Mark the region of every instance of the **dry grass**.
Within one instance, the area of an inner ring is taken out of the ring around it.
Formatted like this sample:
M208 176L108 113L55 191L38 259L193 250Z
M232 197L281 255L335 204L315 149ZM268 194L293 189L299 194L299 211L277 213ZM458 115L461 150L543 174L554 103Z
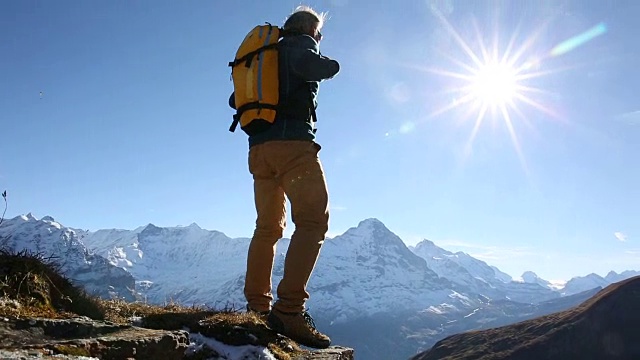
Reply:
M213 314L218 311L202 307L188 307L173 303L169 303L162 306L149 304L140 302L128 302L121 300L99 300L101 306L105 314L105 320L120 324L130 324L133 318L141 318L142 325L146 327L146 320L149 316L152 318L157 315L170 314L183 315L186 321L191 317L200 319L204 316ZM162 329L173 330L182 328L182 324L174 324L166 323Z
M174 304L170 304L163 306L155 306L136 303L128 303L121 301L105 301L104 305L112 309L107 311L107 319L114 322L121 322L132 316L141 317L141 326L152 329L177 330L186 328L193 332L214 338L226 344L239 346L244 345L254 345L266 347L279 359L286 360L298 357L309 352L300 348L297 343L270 330L267 326L264 319L254 313L241 313L231 309L216 310L202 307L187 307Z
M11 253L0 249L0 310L2 314L19 317L34 316L57 318L73 316L75 314L100 320L105 317L98 300L72 285L70 281L60 273L58 266L50 260L46 259L39 255L27 252Z

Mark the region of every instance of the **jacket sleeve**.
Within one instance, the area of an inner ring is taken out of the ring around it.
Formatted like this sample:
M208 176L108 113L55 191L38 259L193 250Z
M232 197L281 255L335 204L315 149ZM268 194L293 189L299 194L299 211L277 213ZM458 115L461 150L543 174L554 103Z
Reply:
M305 35L300 37L296 47L292 48L291 63L293 72L306 81L320 81L332 78L339 72L339 63L335 60L329 58L320 54L317 42L309 36Z

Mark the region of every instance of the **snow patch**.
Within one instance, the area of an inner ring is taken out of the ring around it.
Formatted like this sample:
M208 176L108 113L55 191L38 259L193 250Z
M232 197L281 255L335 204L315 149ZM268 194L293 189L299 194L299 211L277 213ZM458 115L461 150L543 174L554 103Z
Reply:
M458 299L464 302L471 302L471 300L466 296L459 293L455 291L451 291L453 292L448 296L453 299Z
M218 360L277 360L273 354L270 351L263 347L250 345L236 346L228 345L211 338L209 338L198 333L191 333L190 336L191 343L185 352L185 355L193 355L202 350L205 345L219 354Z
M551 289L556 290L560 290L566 286L567 281L563 280L549 280L550 285L549 285Z
M464 316L464 318L467 318L477 313L480 309L481 308L476 308L478 309L474 309L472 312L472 313L469 314Z
M440 315L445 313L446 312L434 306L430 306L430 307L423 311L425 312L429 312Z

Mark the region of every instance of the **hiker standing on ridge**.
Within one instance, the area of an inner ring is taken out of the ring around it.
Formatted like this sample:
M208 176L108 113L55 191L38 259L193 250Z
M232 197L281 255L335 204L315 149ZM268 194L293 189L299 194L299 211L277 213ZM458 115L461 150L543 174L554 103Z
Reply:
M320 81L331 78L339 72L338 62L320 54L319 43L322 38L321 30L326 14L318 13L309 7L300 6L288 17L283 28L283 38L277 43L279 92L277 112L272 124L256 133L249 133L249 168L254 180L255 203L257 214L256 226L249 248L244 293L248 303L246 309L268 316L267 323L275 331L282 334L303 345L316 348L327 348L330 344L330 338L316 330L314 322L305 309L305 303L310 298L306 288L328 230L328 191L322 166L318 156L320 146L315 141L315 114L316 100ZM273 300L271 279L277 241L282 238L286 222L286 198L290 200L293 222L296 226L286 255L283 278L277 288L277 301L272 305ZM235 109L235 101L233 93L229 104Z

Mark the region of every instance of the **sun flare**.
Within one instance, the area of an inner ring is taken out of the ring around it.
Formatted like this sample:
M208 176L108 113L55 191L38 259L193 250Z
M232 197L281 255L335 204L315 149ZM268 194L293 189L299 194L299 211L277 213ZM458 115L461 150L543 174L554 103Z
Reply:
M473 97L481 102L483 106L494 108L500 107L513 103L518 91L518 79L516 70L507 64L494 62L483 64L472 76L469 81L468 90Z
M447 78L450 84L445 93L453 96L453 100L434 110L429 117L434 117L454 109L462 109L467 117L473 119L473 127L465 148L467 154L472 150L475 139L487 117L493 120L501 119L525 170L527 168L516 131L518 123L531 127L529 113L524 112L522 107L531 107L552 117L557 117L556 113L541 102L541 96L547 92L532 85L532 80L550 74L552 71L540 71L540 59L531 53L532 46L539 34L535 33L522 41L516 41L517 35L513 33L506 46L501 49L498 43L499 33L493 34L493 41L487 45L476 24L476 39L465 40L453 27L441 13L434 11L436 15L465 55L463 58L455 57L448 52L442 54L451 61L451 67L438 69L430 68L428 71Z

